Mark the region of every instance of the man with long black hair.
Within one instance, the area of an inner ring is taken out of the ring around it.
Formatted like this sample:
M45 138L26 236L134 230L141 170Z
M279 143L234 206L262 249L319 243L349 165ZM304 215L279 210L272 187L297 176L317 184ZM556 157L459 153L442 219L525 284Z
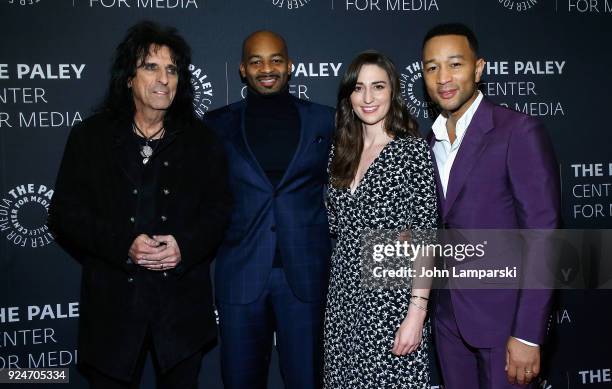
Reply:
M214 135L193 116L193 91L190 81L190 48L174 28L164 28L152 22L141 22L131 28L116 50L107 96L98 113L73 128L69 136L57 180L56 189L50 210L49 223L59 242L83 263L78 347L80 366L87 376L92 388L127 388L138 387L146 356L151 351L159 388L195 388L204 350L217 337L209 274L209 263L222 239L229 217L230 199L223 148Z

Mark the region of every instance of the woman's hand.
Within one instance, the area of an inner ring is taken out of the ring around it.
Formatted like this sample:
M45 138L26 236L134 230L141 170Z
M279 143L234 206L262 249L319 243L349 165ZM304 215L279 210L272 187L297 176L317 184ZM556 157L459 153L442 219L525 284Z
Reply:
M426 315L426 311L418 308L411 303L409 306L408 313L396 333L392 350L392 353L398 356L406 355L415 351L419 346L421 342L424 322Z

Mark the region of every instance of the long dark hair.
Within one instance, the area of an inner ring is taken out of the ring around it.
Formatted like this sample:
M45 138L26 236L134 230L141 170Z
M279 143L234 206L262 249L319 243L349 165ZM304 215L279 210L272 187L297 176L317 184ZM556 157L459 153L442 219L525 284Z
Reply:
M178 83L175 97L164 118L164 125L169 129L169 123L180 125L189 123L196 119L193 107L193 98L194 94L189 67L191 60L191 50L189 46L173 27L163 27L151 21L142 21L130 28L122 42L116 47L113 63L111 68L109 85L105 99L97 111L111 113L113 117L119 120L132 121L135 113L135 107L131 90L128 86L128 81L136 75L136 70L145 60L151 49L155 50L162 46L166 46L170 49L173 61L177 67L178 73Z
M334 187L349 187L356 173L363 148L363 129L362 122L353 112L350 98L355 88L360 70L365 65L376 65L385 70L390 80L391 94L391 101L390 108L384 119L383 128L391 137L420 136L417 123L407 110L401 93L399 77L392 61L382 53L372 50L368 50L359 54L348 67L340 83L337 100L336 125L336 132L334 138L334 157L331 163L330 170L331 182Z

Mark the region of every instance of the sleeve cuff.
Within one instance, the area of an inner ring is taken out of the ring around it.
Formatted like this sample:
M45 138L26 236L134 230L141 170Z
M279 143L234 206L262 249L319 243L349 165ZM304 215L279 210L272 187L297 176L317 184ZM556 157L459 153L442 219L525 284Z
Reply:
M524 344L534 347L538 347L539 345L525 340L520 338L514 337L513 338Z

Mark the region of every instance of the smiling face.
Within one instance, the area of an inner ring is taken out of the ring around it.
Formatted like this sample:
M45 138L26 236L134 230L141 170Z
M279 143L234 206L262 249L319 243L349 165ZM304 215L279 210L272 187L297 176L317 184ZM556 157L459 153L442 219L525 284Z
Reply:
M288 57L287 49L283 40L274 33L266 31L261 31L248 38L244 45L243 52L243 57L240 67L241 76L246 79L249 86L261 94L269 94L276 93L284 89L288 82L292 64Z
M466 37L459 35L441 35L432 38L426 42L423 51L423 61L424 79L429 96L442 110L458 119L462 116L477 97L477 84L480 80L485 63L482 58L477 58L476 53L472 50Z
M128 87L132 89L132 93L136 111L144 114L148 114L167 110L170 106L175 96L178 82L178 75L177 68L172 58L170 49L166 46L152 46L149 49L149 53L137 67L135 76L128 81Z
M389 111L391 104L391 88L389 76L385 70L378 65L370 64L365 64L360 69L355 87L350 97L352 108L355 113L362 122L367 126L383 126L385 117Z

